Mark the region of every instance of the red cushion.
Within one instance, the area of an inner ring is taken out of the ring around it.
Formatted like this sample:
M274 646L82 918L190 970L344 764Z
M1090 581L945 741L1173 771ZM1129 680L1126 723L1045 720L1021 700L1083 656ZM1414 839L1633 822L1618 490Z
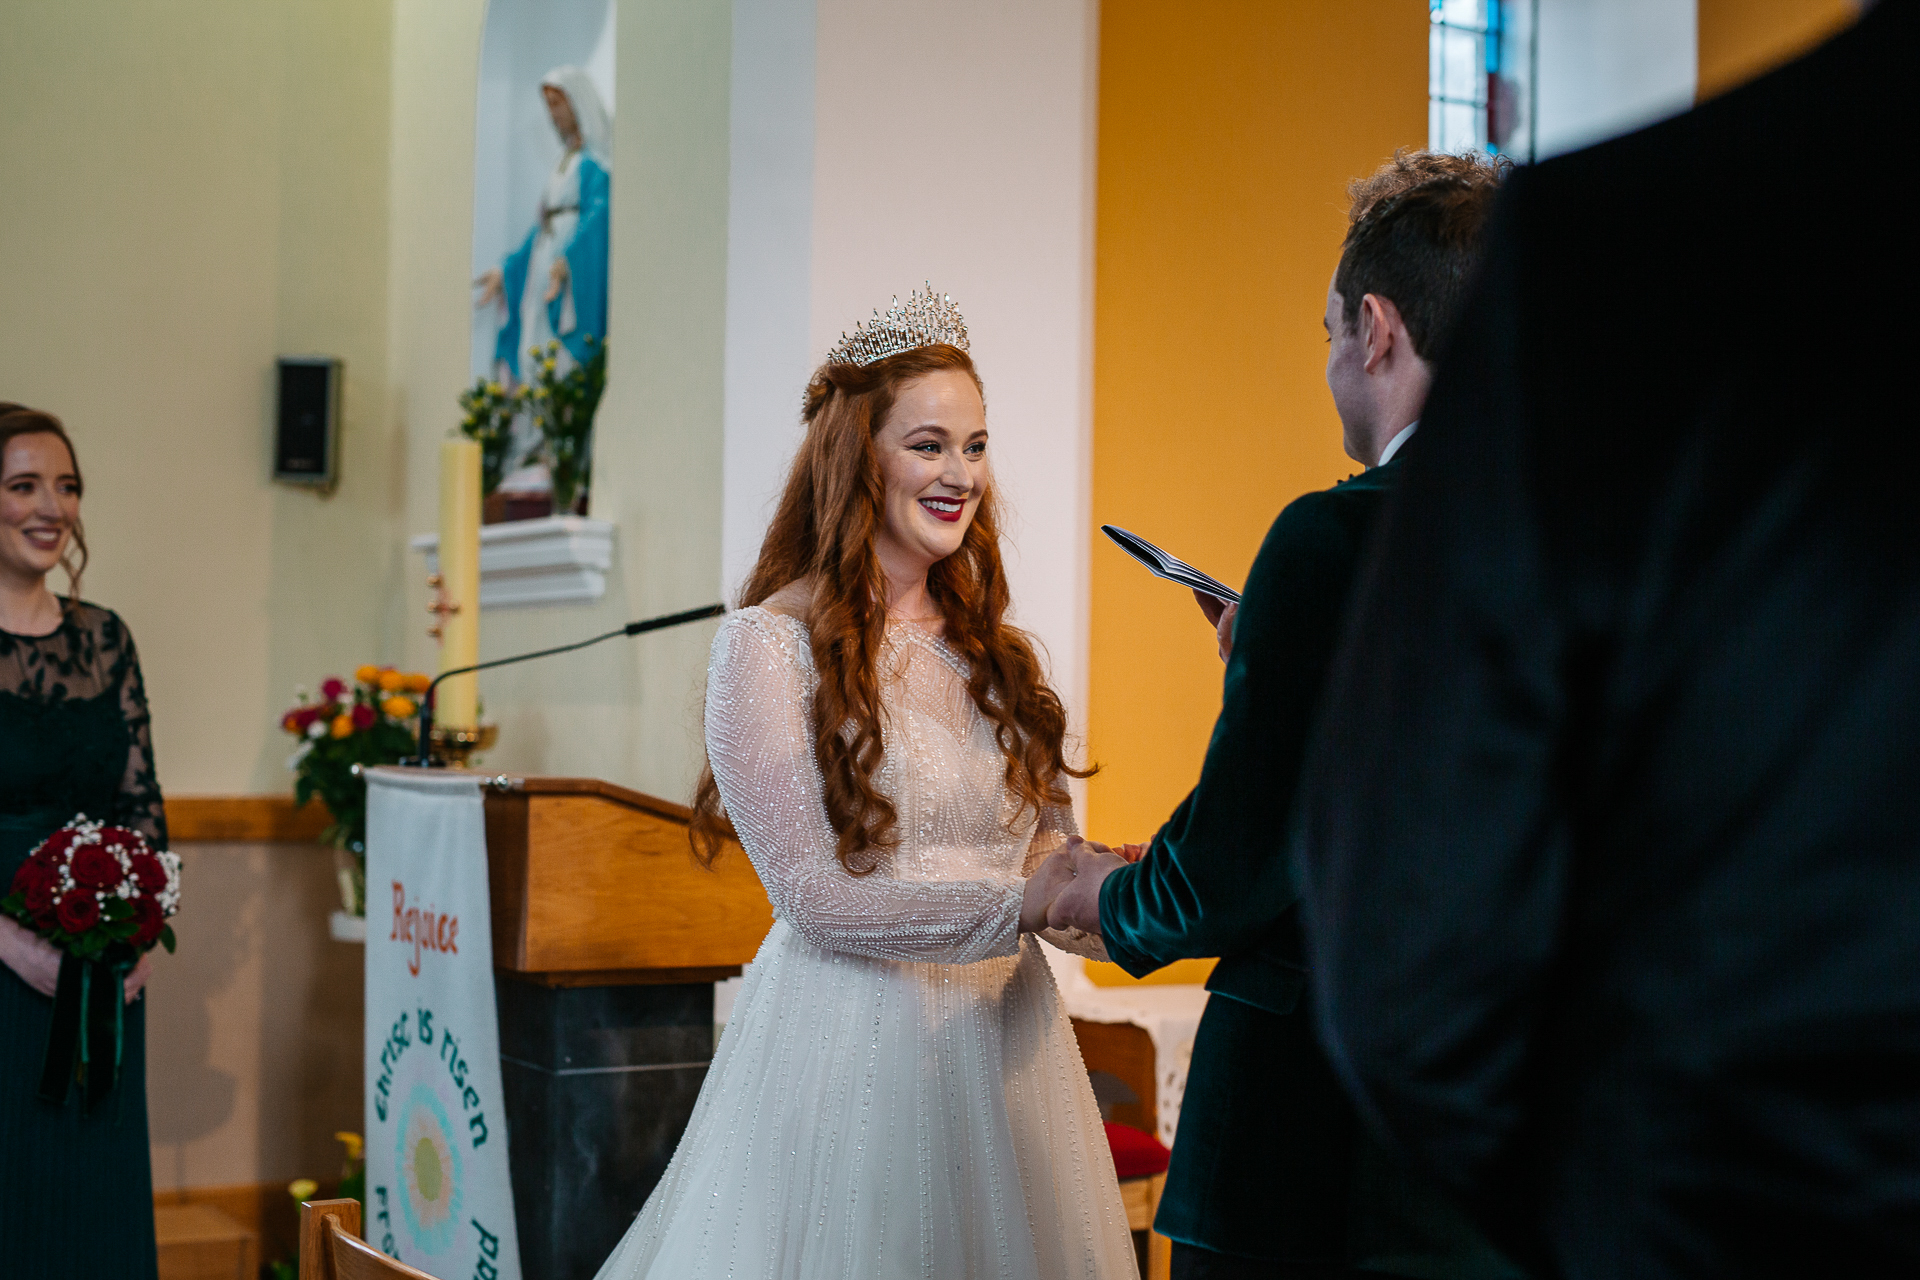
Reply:
M1164 1174L1169 1167L1170 1151L1156 1137L1133 1127L1107 1121L1105 1128L1117 1176L1123 1180Z

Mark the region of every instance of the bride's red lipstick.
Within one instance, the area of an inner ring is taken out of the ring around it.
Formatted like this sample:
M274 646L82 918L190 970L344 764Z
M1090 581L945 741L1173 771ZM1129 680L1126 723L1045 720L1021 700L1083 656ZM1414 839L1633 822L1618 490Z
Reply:
M917 501L926 510L937 518L949 523L958 521L965 512L965 499L936 499L922 498ZM954 504L951 510L944 510L932 504L937 502Z

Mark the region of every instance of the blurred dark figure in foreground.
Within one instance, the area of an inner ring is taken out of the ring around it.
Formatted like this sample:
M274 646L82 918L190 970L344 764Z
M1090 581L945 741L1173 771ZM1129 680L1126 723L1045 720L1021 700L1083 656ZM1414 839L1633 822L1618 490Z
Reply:
M1300 844L1314 979L1331 1054L1369 1119L1447 1183L1504 1245L1545 1274L1584 1277L1920 1276L1920 527L1915 206L1888 188L1920 132L1917 6L1892 0L1801 61L1674 121L1519 173L1495 222L1482 281L1443 360L1422 435L1353 606L1304 793Z

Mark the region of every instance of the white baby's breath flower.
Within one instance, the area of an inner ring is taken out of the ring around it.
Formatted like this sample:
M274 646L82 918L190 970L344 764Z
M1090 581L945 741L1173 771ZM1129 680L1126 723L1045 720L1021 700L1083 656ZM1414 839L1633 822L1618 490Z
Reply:
M308 738L317 739L323 737L328 732L329 726L323 719L317 719L308 726L307 734Z

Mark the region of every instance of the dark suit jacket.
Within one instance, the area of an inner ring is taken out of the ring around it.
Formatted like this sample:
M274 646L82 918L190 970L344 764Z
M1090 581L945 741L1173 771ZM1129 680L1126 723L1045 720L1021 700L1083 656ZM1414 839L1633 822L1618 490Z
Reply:
M1301 861L1313 975L1331 1051L1368 1115L1471 1202L1502 1239L1546 1270L1579 1277L1920 1275L1920 539L1913 486L1920 462L1912 381L1919 301L1912 204L1881 181L1905 169L1919 122L1912 80L1920 36L1913 5L1887 0L1857 27L1799 63L1671 122L1518 174L1496 223L1486 273L1452 343L1350 620L1302 794Z
M1301 760L1345 605L1372 524L1406 457L1420 447L1417 433L1388 464L1294 501L1276 519L1249 574L1225 677L1224 698L1198 784L1161 829L1143 861L1112 873L1101 890L1101 930L1111 957L1138 976L1179 958L1221 956L1208 985L1214 995L1195 1043L1174 1157L1155 1225L1174 1240L1226 1253L1297 1260L1370 1260L1409 1275L1508 1275L1445 1201L1403 1177L1378 1150L1358 1151L1352 1112L1315 1041L1313 1020L1301 1001L1306 984L1295 884L1283 839Z

